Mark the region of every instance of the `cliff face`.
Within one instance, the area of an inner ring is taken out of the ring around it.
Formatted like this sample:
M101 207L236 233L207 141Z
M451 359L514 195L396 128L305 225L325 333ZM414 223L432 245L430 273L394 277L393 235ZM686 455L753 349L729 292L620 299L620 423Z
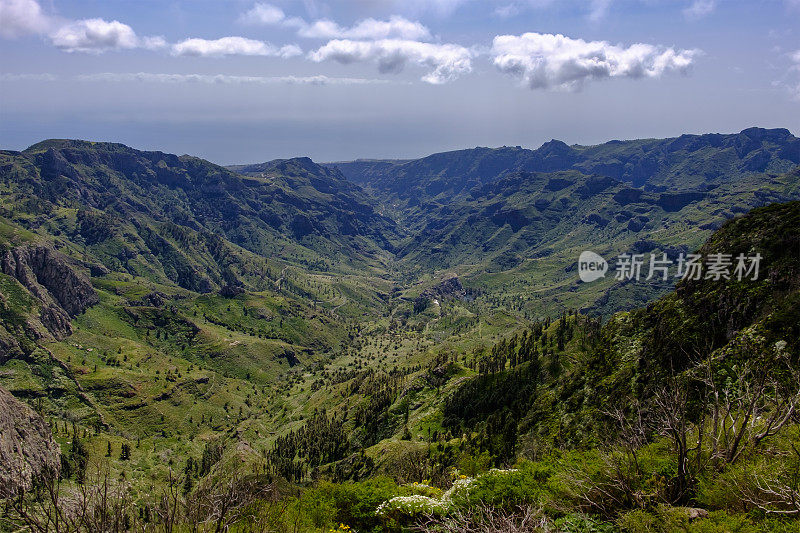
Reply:
M53 437L49 426L44 419L25 404L16 399L5 389L0 388L0 498L10 496L20 490L29 490L36 476L46 471L57 472L60 467L60 449Z
M91 306L99 302L98 296L86 277L74 270L64 255L47 246L23 246L7 250L0 257L0 272L13 277L41 302L40 321L55 338L61 339L69 335L72 331L70 320Z

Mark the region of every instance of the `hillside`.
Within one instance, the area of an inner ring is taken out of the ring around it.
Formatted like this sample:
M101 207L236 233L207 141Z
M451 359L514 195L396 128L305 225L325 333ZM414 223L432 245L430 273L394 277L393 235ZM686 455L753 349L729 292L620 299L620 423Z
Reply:
M783 173L800 163L800 140L785 129L750 128L736 134L683 135L677 138L622 141L616 140L593 146L568 145L561 141L551 140L533 151L519 147L479 148L436 154L410 161L363 161L333 163L329 165L339 169L349 179L367 188L412 204L445 195L453 195L478 185L492 182L509 171L548 172L575 170L585 174L606 176L634 187L646 190L698 190L709 189L757 173Z
M608 315L644 303L670 289L671 283L649 287L635 295L608 279L589 285L578 282L573 275L577 257L584 250L592 250L607 258L623 253L669 252L672 257L699 246L725 220L759 206L800 198L797 164L800 159L800 141L786 130L750 128L738 134L684 135L678 138L611 142L595 146L570 146L554 140L533 151L518 147L482 148L437 154L411 161L362 161L328 164L372 193L385 212L410 234L396 250L403 269L421 274L443 269L454 269L468 285L509 308L533 318L574 308Z
M498 484L484 502L514 517L520 504L537 506L548 524L577 512L581 524L615 523L631 512L655 513L655 505L692 506L742 513L774 504L762 501L742 510L711 495L705 484L753 463L761 452L787 457L797 429L793 411L798 353L799 202L780 203L800 196L800 169L792 161L795 139L782 130L747 130L737 136L699 136L662 161L660 174L644 185L606 174L594 161L608 150L657 152L666 140L567 148L587 156L573 169L522 170L504 157L518 149L489 150L473 161L476 151L438 156L448 188L418 203L348 181L342 171L301 158L224 168L193 157L138 151L119 144L47 140L21 152L0 152L0 385L41 412L62 452L64 491L121 479L129 501L156 522L159 495L180 485L175 503L186 520L226 494L239 494L235 509L258 501L266 490L308 530L345 522L358 530L400 530L418 519L392 497L420 497L446 514L476 503L458 498L453 475L494 483L490 468L515 466L513 499ZM680 255L699 249L702 254L762 254L759 280L615 280L615 254L627 253ZM706 442L677 462L660 428L669 391L707 418L676 417L690 439L716 415L738 416L748 396L732 397L726 407L711 400L711 383L732 387L763 383L753 403L758 414L714 436L720 448L732 431L748 437L724 458ZM608 465L639 450L651 461L625 482L630 493L585 505L585 490L607 490ZM593 250L609 260L610 275L591 284L579 281L576 261L582 250ZM685 165L688 158L728 167L730 179L704 174L702 187ZM311 528L305 498L325 500ZM416 162L359 162L385 171ZM755 152L769 154L766 166L749 171ZM673 469L689 459L699 467L689 472ZM787 472L792 465L776 458L775 467ZM579 473L592 479L569 484ZM375 514L384 501L392 512ZM111 478L92 478L105 468Z
M365 195L333 173L306 160L284 161L280 171L267 176L245 177L198 158L135 150L119 144L53 140L36 144L22 152L1 152L0 165L6 215L13 205L16 218L26 216L47 223L46 231L56 234L78 232L76 236L108 268L166 278L192 290L207 291L225 282L226 270L241 267L248 260L236 257L229 266L221 256L241 255L241 250L263 257L274 257L312 269L349 268L380 265L381 257L396 236L392 222L376 214ZM174 240L191 241L196 257L188 256Z
M496 328L489 343L432 347L427 359L405 358L420 365L386 368L382 358L413 331L400 329L387 339L377 331L357 336L356 365L346 364L347 353L307 379L296 375L286 387L258 386L259 376L223 379L214 375L212 362L195 359L191 350L170 361L161 394L143 403L125 389L127 381L137 391L145 386L148 364L125 339L124 360L106 367L82 346L85 367L96 361L104 369L88 370L55 343L52 354L66 365L50 370L62 382L74 370L85 398L103 404L108 393L123 403L116 409L101 406L93 435L83 431L91 416L70 427L50 415L70 480L83 457L93 458L134 479L173 479L159 459L168 457L183 474L173 481L145 482L146 491L179 490L174 512L190 521L195 506L218 500L252 509L245 521L311 531L342 522L357 530L403 531L414 524L473 527L502 520L515 525L535 517L540 527L560 531L648 531L660 523L663 531L791 531L796 508L792 483L798 427L794 411L800 396L800 201L760 208L726 223L699 249L700 254L761 255L758 277L682 280L674 291L643 308L615 315L606 323L575 313L531 323L522 329ZM434 291L444 318L465 304L458 300L459 285L450 279ZM143 348L165 350L182 335L177 322L155 328L170 335L150 335ZM147 424L158 426L158 416L173 416L156 439L131 427L117 434L108 430L146 421L143 409L154 409ZM91 322L101 316L89 310L71 338L85 343ZM123 505L158 506L148 495L129 495ZM230 525L244 518L238 512L220 515ZM139 318L149 320L154 308L136 308ZM253 301L251 296L226 301L230 307ZM237 391L247 394L236 417ZM268 437L268 427L283 427L277 438ZM20 376L21 361L4 367ZM67 439L82 443L77 451L62 443ZM279 498L283 511L277 512L274 498Z

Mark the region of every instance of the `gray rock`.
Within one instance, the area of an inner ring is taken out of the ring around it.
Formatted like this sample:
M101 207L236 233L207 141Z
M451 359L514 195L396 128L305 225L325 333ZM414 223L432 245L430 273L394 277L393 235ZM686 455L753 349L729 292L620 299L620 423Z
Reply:
M70 322L72 318L82 313L89 307L99 302L96 292L86 277L71 266L67 257L48 246L22 246L5 251L0 257L0 272L15 278L34 296L41 301L41 321L54 337L61 340L72 332Z
M49 426L42 417L25 404L15 398L6 389L0 388L0 498L8 497L15 494L20 490L29 490L37 476L47 472L57 474L60 467L60 449L53 437Z

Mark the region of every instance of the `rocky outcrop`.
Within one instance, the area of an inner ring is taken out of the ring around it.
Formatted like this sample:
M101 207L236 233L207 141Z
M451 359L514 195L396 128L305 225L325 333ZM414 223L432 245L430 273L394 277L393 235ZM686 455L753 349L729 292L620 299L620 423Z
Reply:
M15 278L34 296L41 302L41 321L51 334L59 340L67 336L72 332L70 321L89 307L99 302L98 296L86 277L75 270L70 264L68 258L50 247L49 246L22 246L5 251L0 257L0 272Z
M422 295L428 298L437 298L441 299L458 298L462 298L465 294L463 287L457 275L452 275L447 277L446 277L438 284L423 291Z
M30 490L35 478L45 472L57 473L60 467L60 447L53 438L50 428L43 418L26 405L15 398L6 389L0 388L0 499L16 494L20 490Z
M430 302L434 300L439 301L444 301L450 299L460 299L465 297L466 293L457 275L451 275L445 277L441 282L434 286L426 289L414 300L414 308L415 312L423 312Z

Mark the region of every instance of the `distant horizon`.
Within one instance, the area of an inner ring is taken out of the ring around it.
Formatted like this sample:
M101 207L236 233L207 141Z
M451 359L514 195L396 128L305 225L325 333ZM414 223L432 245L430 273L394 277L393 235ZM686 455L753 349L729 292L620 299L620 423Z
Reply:
M692 0L323 0L239 0L235 2L158 1L0 0L0 95L0 145L19 150L43 138L109 139L133 146L196 155L225 165L268 160L299 153L318 161L409 158L473 146L538 146L552 138L590 146L610 139L674 137L686 132L739 131L752 124L774 127L800 121L800 1Z
M50 141L79 141L83 142L121 144L138 151L160 152L174 155L196 157L224 167L254 165L279 160L287 160L301 158L310 158L314 163L323 165L361 161L411 161L425 158L437 154L484 148L488 149L511 148L520 148L526 150L537 150L547 143L553 141L563 142L569 146L591 147L613 142L623 142L677 138L683 135L737 135L749 129L778 130L787 130L792 136L797 137L790 127L778 126L773 127L749 126L736 131L728 131L684 132L679 134L659 137L651 136L620 138L610 138L600 142L592 143L569 142L563 139L551 138L537 145L510 144L485 146L459 147L447 150L436 151L420 155L404 157L359 157L330 160L322 160L303 154L299 154L291 156L280 156L262 160L227 162L223 163L196 153L171 151L160 148L144 148L116 140L90 139L53 137L40 139L21 148L11 148L0 146L0 150L16 151L20 152L40 143Z

